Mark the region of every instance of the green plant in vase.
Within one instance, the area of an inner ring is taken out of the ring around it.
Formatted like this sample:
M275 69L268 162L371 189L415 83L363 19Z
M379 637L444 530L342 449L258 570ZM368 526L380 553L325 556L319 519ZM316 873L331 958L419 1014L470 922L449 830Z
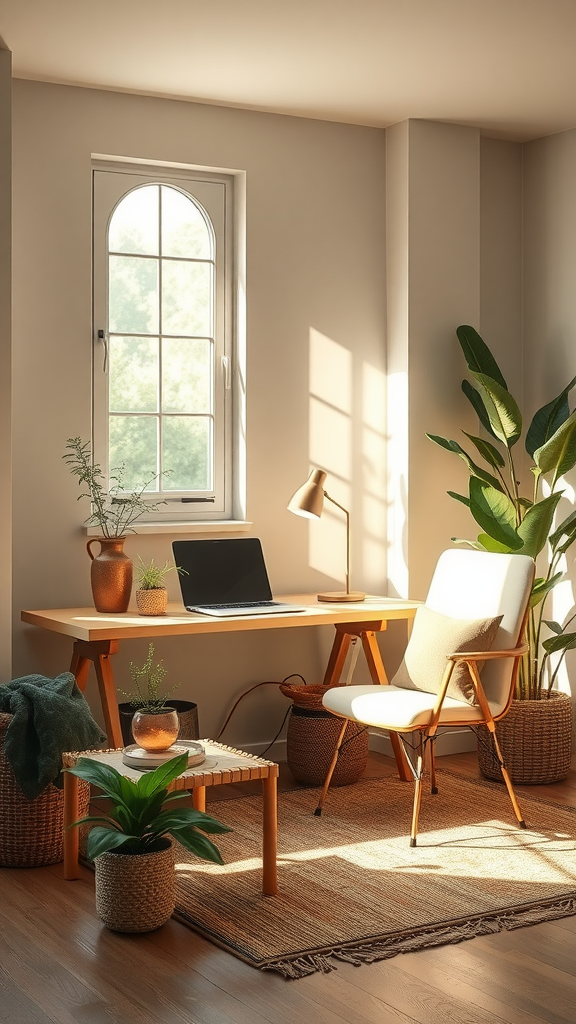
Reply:
M142 749L152 752L160 752L168 749L178 737L179 729L179 718L176 710L167 703L168 697L180 684L162 693L161 688L167 673L162 660L154 664L154 644L150 642L147 659L141 667L130 661L129 668L134 688L132 692L121 691L134 710L131 723L132 734L135 741Z
M91 537L86 546L91 562L91 583L94 602L97 611L107 613L124 613L128 607L132 588L133 570L132 560L124 553L123 547L126 533L133 530L133 524L146 513L156 511L162 502L152 502L144 496L158 476L152 473L142 484L130 491L125 486L125 467L121 466L111 471L108 485L100 465L93 462L90 443L82 441L79 436L67 439L63 458L72 474L77 477L79 485L84 487L77 500L90 497L91 513L85 521L88 526L97 526L101 532L101 537ZM92 547L96 542L101 546L97 556L93 554Z
M563 494L562 477L576 465L576 411L570 412L568 397L576 382L576 377L552 400L534 414L524 437L525 448L531 460L532 487L530 493L521 493L514 448L522 436L523 422L519 405L511 394L493 354L474 328L464 325L457 328L456 334L474 382L463 380L461 389L472 405L488 438L463 432L472 446L474 457L457 441L428 433L429 439L464 460L470 474L468 495L447 492L456 500L466 505L481 531L475 540L452 539L485 551L524 554L536 559L545 553L547 557L545 571L535 579L531 597L527 639L530 649L521 667L516 697L523 701L549 696L554 685L562 659L568 650L576 648L576 632L569 630L576 613L561 624L545 617L546 600L565 575L563 559L576 539L576 510L554 526L556 508ZM558 656L552 669L550 660L554 654ZM484 466L474 460L479 456Z

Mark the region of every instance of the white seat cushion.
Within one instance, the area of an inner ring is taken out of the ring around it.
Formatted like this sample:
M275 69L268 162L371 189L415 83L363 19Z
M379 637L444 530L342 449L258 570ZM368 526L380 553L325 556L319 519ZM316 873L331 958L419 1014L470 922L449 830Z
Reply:
M399 688L390 684L386 685L342 686L334 687L327 691L323 698L323 705L330 711L370 726L408 732L427 725L438 695L421 691ZM446 696L440 715L439 724L445 722L467 724L484 721L479 707ZM493 716L497 716L503 710L503 706L489 701Z

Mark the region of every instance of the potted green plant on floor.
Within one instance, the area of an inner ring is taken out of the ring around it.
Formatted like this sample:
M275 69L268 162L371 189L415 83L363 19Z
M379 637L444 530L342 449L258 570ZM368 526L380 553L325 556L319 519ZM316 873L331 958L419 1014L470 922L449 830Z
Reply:
M481 531L475 540L453 540L482 550L526 554L545 563L541 575L536 576L531 597L527 639L531 648L521 667L516 698L509 713L498 726L513 781L529 783L558 781L566 776L570 766L572 723L570 697L553 689L562 660L568 650L576 648L576 633L569 628L576 618L576 612L561 623L547 618L545 610L552 591L565 577L565 556L576 539L576 510L556 525L553 521L564 490L560 479L576 465L576 411L570 412L568 395L576 383L576 377L552 400L535 413L525 433L525 448L531 460L532 492L522 494L513 449L522 436L523 424L520 408L510 392L494 356L479 334L471 327L463 324L455 331L474 383L465 378L461 388L473 407L488 437L476 436L463 431L473 448L473 457L459 442L430 433L426 435L438 445L463 459L470 473L468 495L448 491L450 496L466 505ZM501 778L499 767L481 741L479 755L482 772L492 778ZM479 455L484 465L474 461Z
M176 803L190 796L188 791L167 792L169 784L185 771L188 765L188 755L184 753L168 761L153 771L145 773L135 783L112 766L89 758L80 758L74 767L64 769L100 789L100 794L92 799L109 801L106 813L84 817L69 827L92 824L87 840L87 858L94 862L96 875L96 909L101 920L110 930L126 932L144 932L160 927L173 914L175 903L174 855L171 839L175 839L199 857L217 864L223 863L219 850L206 834L221 834L231 830L210 815Z
M187 571L166 560L163 566L157 565L153 557L149 562L145 562L139 555L135 569L137 586L136 593L136 601L140 615L162 615L166 612L168 592L164 582L166 575L174 570L181 574Z
M87 543L87 550L91 560L91 585L96 611L110 613L121 613L127 610L131 594L133 573L132 561L124 552L123 548L127 532L133 531L133 524L146 513L157 510L160 502L151 502L146 496L147 491L158 475L152 474L141 484L131 490L125 486L125 467L121 466L111 472L108 487L100 465L93 462L90 443L82 441L79 436L67 440L63 458L72 474L78 477L78 483L85 488L77 499L89 497L91 502L91 513L85 522L89 526L98 526L102 536L91 538ZM95 557L92 551L92 544L100 543L100 551Z

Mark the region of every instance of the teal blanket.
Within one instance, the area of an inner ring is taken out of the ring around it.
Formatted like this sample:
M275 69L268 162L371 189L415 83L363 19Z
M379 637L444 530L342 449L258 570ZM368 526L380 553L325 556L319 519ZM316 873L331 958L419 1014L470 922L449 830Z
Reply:
M6 730L4 749L17 781L27 799L34 799L51 783L62 787L62 754L66 751L77 751L98 747L107 738L92 716L89 705L77 685L73 673L65 672L53 679L38 675L25 676L0 685L0 710L13 716Z

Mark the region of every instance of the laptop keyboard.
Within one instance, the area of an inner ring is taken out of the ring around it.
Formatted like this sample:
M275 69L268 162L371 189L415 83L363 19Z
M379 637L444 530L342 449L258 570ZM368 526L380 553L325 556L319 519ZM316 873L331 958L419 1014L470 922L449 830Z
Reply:
M266 601L238 602L232 603L204 604L200 607L208 609L242 609L248 607L272 607L277 606L278 602L268 600Z

